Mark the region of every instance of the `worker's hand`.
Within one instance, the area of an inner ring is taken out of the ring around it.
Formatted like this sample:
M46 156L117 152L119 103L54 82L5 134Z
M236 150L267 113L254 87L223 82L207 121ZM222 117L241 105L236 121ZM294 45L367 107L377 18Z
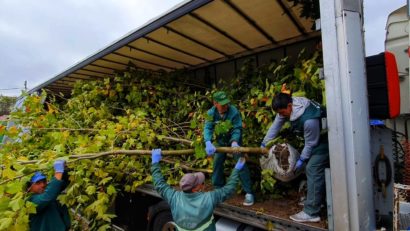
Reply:
M205 149L208 156L210 156L214 154L216 150L215 146L213 145L211 141L207 141L206 143L206 147Z
M153 149L151 153L152 155L152 164L158 163L161 159L162 158L161 153L161 149Z
M295 168L294 166L294 171L296 172L300 171L305 163L305 161L307 160L302 157L300 157L296 163Z
M244 157L240 157L242 158L239 158L235 166L235 169L240 170L242 169L245 164L246 161Z
M235 141L234 140L231 144L231 147L234 148L240 148L239 144ZM238 154L241 152L237 151L235 152L234 153L234 154Z
M65 164L65 160L56 160L53 165L54 169L56 173L64 173Z
M266 144L265 143L261 143L260 148L266 148Z

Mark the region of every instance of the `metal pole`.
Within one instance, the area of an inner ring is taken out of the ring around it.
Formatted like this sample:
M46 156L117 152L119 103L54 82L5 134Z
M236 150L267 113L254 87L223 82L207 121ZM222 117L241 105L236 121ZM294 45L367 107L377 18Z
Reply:
M365 58L363 36L362 0L321 0L320 2L325 79L329 136L331 179L332 183L333 219L333 226L335 230L375 230L375 221L372 188L369 120L365 66Z

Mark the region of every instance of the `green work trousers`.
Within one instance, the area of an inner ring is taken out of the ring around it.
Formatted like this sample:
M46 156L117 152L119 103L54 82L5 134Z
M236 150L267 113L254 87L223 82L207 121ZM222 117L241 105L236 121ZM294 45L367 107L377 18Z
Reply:
M214 156L213 168L212 183L214 187L219 188L223 187L225 185L224 164L226 157L226 153L215 153ZM243 190L247 193L251 193L252 195L252 188L250 176L250 172L247 166L247 164L246 163L240 172L239 175ZM233 155L235 160L236 161L242 156L239 154Z
M325 170L329 165L329 160L328 147L327 149L328 143L324 144L320 144L327 147L322 148L317 152L312 154L306 166L307 186L307 198L304 204L304 212L312 216L318 216L320 213L320 209L321 205L324 201L326 193L325 182Z

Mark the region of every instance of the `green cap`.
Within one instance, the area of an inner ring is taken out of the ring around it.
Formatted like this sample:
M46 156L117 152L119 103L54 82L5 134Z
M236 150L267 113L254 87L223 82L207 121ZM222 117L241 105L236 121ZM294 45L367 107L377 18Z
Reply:
M225 105L229 103L230 101L227 96L225 92L223 91L218 91L213 94L213 100L220 104L221 105Z

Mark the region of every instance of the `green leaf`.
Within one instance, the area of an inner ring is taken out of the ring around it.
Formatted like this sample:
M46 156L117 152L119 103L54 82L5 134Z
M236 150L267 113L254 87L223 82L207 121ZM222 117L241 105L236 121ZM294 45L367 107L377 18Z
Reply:
M109 182L112 178L113 177L107 177L103 179L99 182L99 185L104 185Z
M9 203L9 207L14 211L18 211L17 210L21 209L24 203L25 202L21 199L15 199L13 201L12 199Z
M2 178L7 179L11 179L15 177L16 177L16 172L10 169L11 168L7 168L3 170L2 174Z
M225 120L227 121L218 121L215 126L215 134L218 135L224 134L228 133L233 126L231 121L229 120Z
M200 144L196 144L195 147L195 157L199 159L206 157L206 155L204 147Z
M28 214L35 214L37 212L36 209L36 205L33 203L29 201L26 201L26 210Z
M193 119L190 123L190 128L193 129L197 128L197 122L194 120Z
M12 224L13 220L12 218L1 218L0 221L0 230L5 230Z
M89 197L85 195L81 195L77 197L77 201L80 203L84 203L88 201L89 201Z
M6 193L11 194L15 194L22 191L23 182L14 182L7 184L6 189Z
M130 192L131 190L131 186L130 185L126 185L124 189L126 192Z
M108 224L107 224L100 226L98 229L98 231L103 231L110 230L110 225Z
M112 195L116 193L116 190L114 186L113 185L109 185L107 189L107 193L108 195Z
M96 187L93 185L89 186L88 186L85 191L87 191L85 192L89 195L93 195L96 191Z
M111 222L111 219L117 216L113 214L100 214L102 215L98 215L97 218L99 218L105 221L110 222Z
M0 197L0 213L8 208L10 200L10 198L6 197Z

